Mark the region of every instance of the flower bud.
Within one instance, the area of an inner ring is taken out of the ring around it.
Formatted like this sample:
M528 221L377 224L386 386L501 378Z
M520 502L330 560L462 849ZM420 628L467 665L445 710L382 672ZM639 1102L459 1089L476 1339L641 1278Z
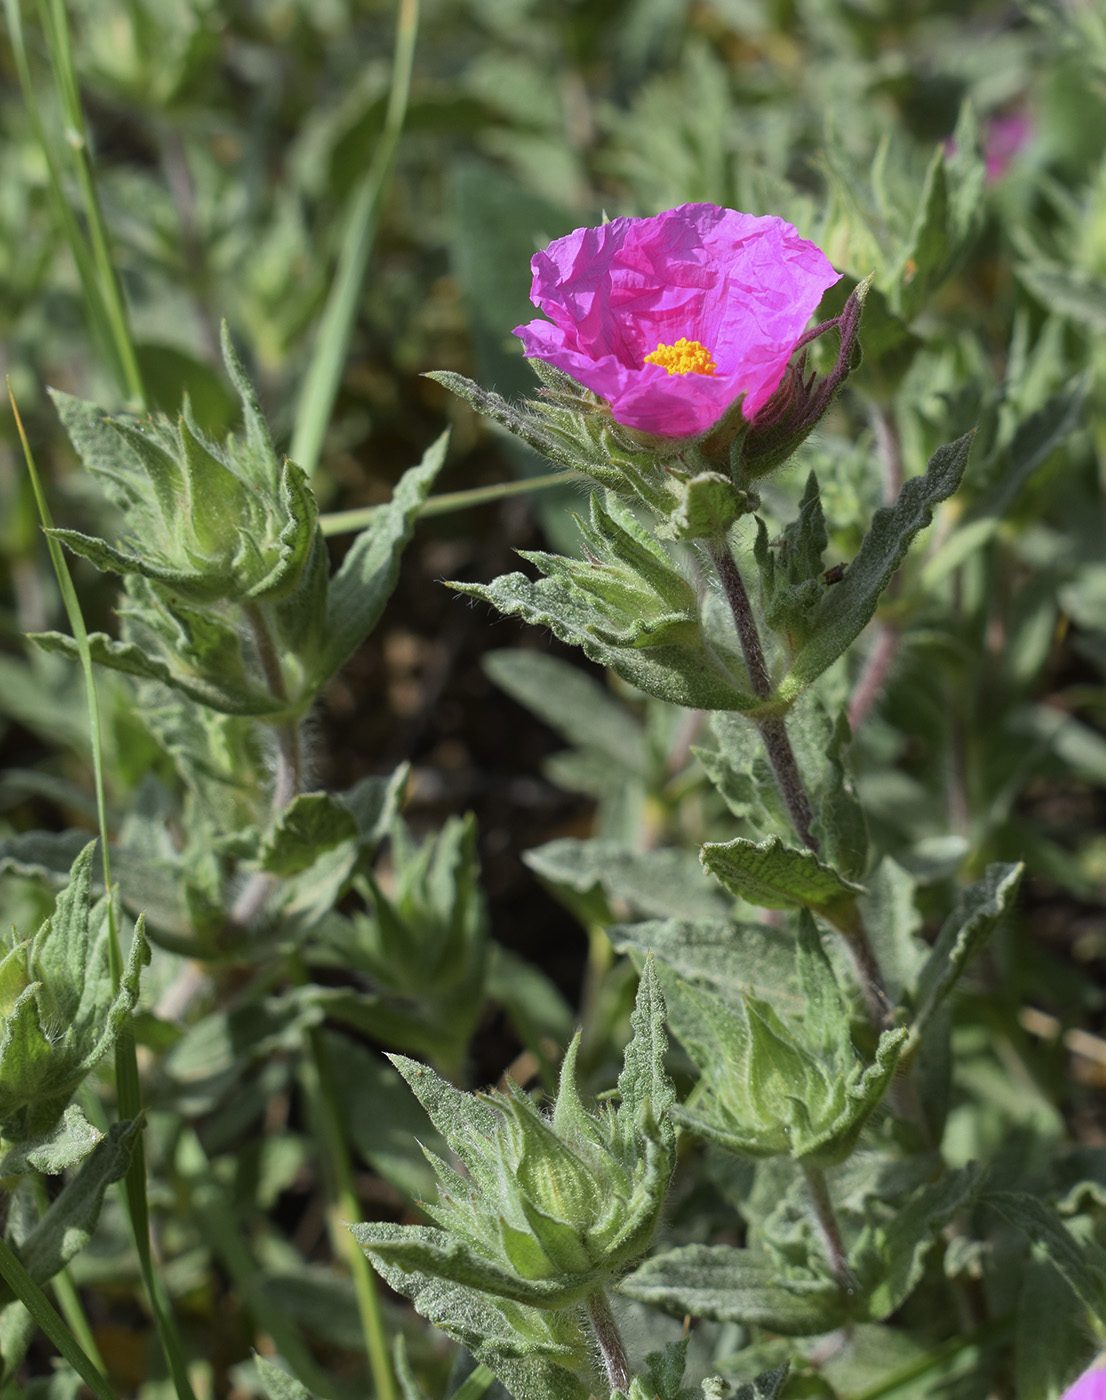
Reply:
M499 1297L552 1311L580 1302L646 1250L658 1219L674 1164L674 1131L668 1115L675 1094L661 1066L663 1005L651 965L647 968L634 1017L635 1031L619 1083L621 1105L584 1107L574 1082L579 1036L567 1051L551 1116L544 1114L518 1086L475 1096L461 1093L417 1062L398 1056L391 1057L462 1164L465 1173L428 1153L439 1180L438 1200L423 1207L442 1229L358 1226L357 1239L380 1264L437 1275Z
M803 992L804 1016L784 1019L768 1002L749 994L738 1005L707 990L683 986L673 1004L673 1023L703 1076L687 1107L675 1111L682 1126L735 1152L754 1157L789 1155L815 1168L839 1163L852 1151L860 1131L890 1083L907 1032L902 1027L882 1033L872 1065L864 1065L851 1041L849 1009L810 917L803 914L797 950L797 980Z
M176 424L160 414L141 421L105 418L91 406L58 392L52 397L79 453L126 512L128 536L116 546L73 530L54 530L54 535L98 567L127 575L139 574L168 590L173 602L204 606L219 602L260 602L284 598L296 588L315 539L316 506L302 469L287 460L280 463L224 329L223 356L243 401L247 430L244 441L231 437L222 445L208 441L198 427L187 403Z
M139 921L124 977L113 995L109 967L107 909L105 900L92 907L90 891L94 842L85 847L73 865L68 886L58 896L55 911L33 939L14 943L0 962L0 1137L17 1143L40 1137L53 1129L82 1080L113 1043L121 1025L136 1004L140 967L149 961L149 950Z

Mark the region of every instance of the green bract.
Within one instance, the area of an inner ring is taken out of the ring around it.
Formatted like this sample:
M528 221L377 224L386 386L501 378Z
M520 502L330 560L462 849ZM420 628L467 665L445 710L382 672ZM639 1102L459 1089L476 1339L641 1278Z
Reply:
M209 710L278 722L300 717L373 627L397 579L400 555L445 455L445 435L397 483L391 501L377 509L332 576L310 484L297 464L277 458L269 431L224 327L222 354L241 403L244 434L216 445L202 435L187 405L176 424L163 417L142 420L109 418L91 403L55 393L55 405L81 460L125 514L126 534L116 544L72 530L52 531L66 546L102 570L121 574L126 582L119 639L92 632L88 647L95 662L182 693ZM77 656L74 640L55 631L32 636L42 649Z
M41 1137L53 1130L81 1081L110 1048L137 999L140 970L150 959L140 917L118 991L113 992L109 967L109 932L106 901L92 905L90 891L94 842L85 847L73 865L68 886L58 896L55 911L32 939L13 941L0 966L0 1137L17 1143Z
M799 1014L784 1017L770 1002L750 994L737 1004L706 990L681 984L670 998L672 1025L703 1074L688 1106L673 1111L681 1125L730 1150L754 1157L789 1155L812 1167L826 1167L844 1160L854 1148L860 1130L887 1090L907 1033L903 1028L886 1031L880 1036L873 1063L864 1064L851 1040L848 1002L839 987L811 916L801 913L795 966L801 999Z
M669 1114L675 1093L662 1067L664 1009L652 967L646 966L633 1019L635 1031L619 1081L620 1106L585 1107L577 1092L574 1073L579 1036L566 1053L552 1113L546 1116L519 1087L474 1096L455 1089L424 1066L400 1056L391 1057L466 1170L463 1174L431 1154L439 1182L439 1201L423 1207L443 1229L373 1225L356 1226L353 1233L374 1261L418 1275L434 1275L498 1297L544 1309L560 1309L578 1303L644 1252L656 1226L674 1164L674 1130Z
M563 641L579 645L592 660L606 665L641 690L671 702L707 709L753 710L758 701L743 688L742 663L725 642L709 634L701 616L697 591L666 552L617 497L609 493L604 501L593 495L588 522L579 521L585 557L578 561L542 552L522 552L546 577L535 582L520 573L501 576L488 585L454 583L449 586L492 603L501 611L550 628Z
M127 535L118 547L69 529L54 532L67 546L100 567L125 575L138 573L171 589L175 596L192 603L274 600L290 594L299 580L314 541L316 509L304 472L291 461L280 462L224 328L223 347L226 364L243 400L248 428L245 440L229 437L224 446L207 440L197 426L187 402L176 424L160 414L138 422L106 418L89 405L60 393L53 394L58 410L82 456L126 513Z

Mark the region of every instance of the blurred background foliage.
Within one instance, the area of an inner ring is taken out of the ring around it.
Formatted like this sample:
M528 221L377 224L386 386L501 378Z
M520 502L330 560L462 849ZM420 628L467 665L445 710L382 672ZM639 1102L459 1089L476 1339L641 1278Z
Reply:
M374 221L366 275L313 486L326 512L379 504L446 425L454 435L438 491L458 491L548 470L420 374L454 368L511 397L533 385L510 328L529 317L529 256L575 226L700 200L788 218L854 282L874 271L861 372L791 471L767 484L764 510L777 526L791 516L808 468L821 478L834 560L848 561L870 512L941 443L979 426L968 482L896 583L862 646L823 683L830 703L852 696L853 764L875 846L909 870L923 915L990 859L1029 861L1023 906L955 1009L963 1068L953 1093L960 1159L1004 1141L1105 1143L1106 829L1106 17L1091 0L423 0L406 121ZM691 754L713 744L708 724L611 684L544 638L474 610L437 586L440 577L489 579L538 534L575 553L571 485L422 522L381 626L327 692L312 722L313 783L333 788L413 762L405 817L417 834L446 828L418 857L405 827L395 837L408 877L361 893L396 929L449 922L451 879L465 888L465 982L514 1005L510 1020L471 992L440 1056L474 1084L497 1078L522 1048L545 1079L571 1018L546 981L528 985L520 952L583 1011L586 1073L605 1088L625 1034L630 975L598 930L614 920L686 910L694 846L736 822ZM219 322L225 317L283 451L288 450L351 213L388 121L396 8L370 0L70 0L69 11L87 147L150 406L175 414L186 391L201 425L216 437L235 425L238 403L220 365ZM151 1148L173 1290L207 1347L210 1385L252 1387L242 1362L257 1328L219 1306L234 1259L210 1272L227 1212L237 1216L263 1263L269 1297L295 1315L334 1375L347 1379L358 1332L351 1290L330 1268L308 1125L293 1099L293 1044L320 1004L290 997L280 1015L233 1009L249 970L231 968L185 1040L170 1014L150 1015L143 1036L163 1061ZM63 522L111 530L107 508L80 473L44 391L50 384L118 411L129 398L73 263L43 149L53 150L67 207L81 208L76 131L51 79L44 6L24 6L26 53L45 149L20 82L10 28L0 58L0 353ZM94 822L84 704L70 663L27 651L23 633L59 625L60 613L6 406L0 416L0 822L4 836ZM421 1158L398 1143L420 1124L371 1049L329 1030L367 1209L398 1213L427 1185ZM139 798L149 773L173 786L172 765L119 677L101 679L112 822L138 846L160 816ZM97 1321L105 1354L137 1384L150 1374L145 1338L119 1262L122 1216L109 1201L98 1248L81 1257L78 1283L110 1276L124 1300ZM15 873L0 888L4 921L29 928L51 907L40 885ZM327 935L315 951L319 982L338 981L353 955L372 971L380 950ZM75 573L90 623L111 628L112 587L79 567ZM422 1375L442 1394L447 1361L396 1310ZM172 1205L191 1169L207 1185L183 1213ZM169 1145L181 1113L203 1124L183 1148ZM176 974L154 962L153 995L166 995ZM382 1143L363 1129L375 1113L394 1126ZM248 1102L227 1092L248 1065ZM242 1150L242 1125L267 1124ZM855 1371L840 1393L863 1393Z

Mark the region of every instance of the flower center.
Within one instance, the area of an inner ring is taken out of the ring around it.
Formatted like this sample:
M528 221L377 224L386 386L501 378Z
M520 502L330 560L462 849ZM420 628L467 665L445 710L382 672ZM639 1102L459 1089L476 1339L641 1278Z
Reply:
M670 375L694 373L705 375L713 375L717 369L710 351L698 341L692 341L682 338L670 346L662 342L658 344L657 348L644 357L645 363L662 365Z

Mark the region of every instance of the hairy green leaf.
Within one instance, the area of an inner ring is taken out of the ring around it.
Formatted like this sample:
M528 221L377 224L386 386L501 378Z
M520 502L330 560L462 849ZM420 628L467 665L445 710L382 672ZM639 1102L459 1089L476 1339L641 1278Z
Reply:
M828 912L853 903L864 887L846 879L821 861L813 852L785 846L778 836L758 844L741 838L725 843L708 843L701 849L701 860L706 869L733 893L753 904L768 908L807 908L817 912Z
M634 1299L657 1306L671 1313L758 1326L787 1335L806 1335L828 1331L845 1321L845 1303L835 1282L810 1275L786 1278L777 1263L750 1251L726 1246L688 1245L651 1258L620 1283L619 1291Z
M953 494L962 480L973 437L969 434L935 452L924 476L907 479L894 506L877 509L857 556L853 559L840 583L826 590L808 618L808 640L799 650L779 691L783 699L793 699L840 656L873 616L881 593L903 560L914 537L931 522L935 506Z

